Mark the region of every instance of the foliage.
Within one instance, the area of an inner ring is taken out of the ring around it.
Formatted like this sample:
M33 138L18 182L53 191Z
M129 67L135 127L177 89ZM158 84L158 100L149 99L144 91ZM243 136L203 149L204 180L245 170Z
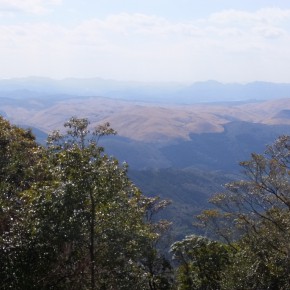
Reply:
M223 272L229 262L230 256L230 250L228 246L219 242L210 240L204 237L192 235L182 240L183 241L175 242L171 247L171 251L173 254L173 259L178 263L177 281L178 285L178 289L183 290L191 289L206 290L216 290L221 289L221 283L223 276Z
M155 223L147 218L152 215L152 208L162 209L166 204L154 198L147 198L128 180L126 164L120 166L117 160L104 154L104 149L97 144L102 136L115 133L108 124L97 127L91 133L88 120L72 118L65 125L67 131L63 134L57 131L50 135L47 148L38 146L30 132L17 128L1 118L0 139L1 144L0 175L1 202L0 223L1 236L0 243L0 254L1 262L0 269L1 289L154 289L169 289L171 268L166 259L161 256L155 246L163 233L168 228L168 224L163 222ZM148 264L155 266L149 269Z
M201 211L209 206L208 199L212 194L214 192L220 191L223 189L222 184L234 179L235 176L231 175L227 175L223 172L215 172L190 168L185 169L177 168L149 169L140 171L134 170L130 167L129 171L129 175L136 185L148 194L154 194L156 191L160 197L164 199L169 199L173 202L157 215L172 221L171 234L173 241L182 239L186 235L190 235L192 232L192 216L195 214L199 214ZM196 232L194 234L201 234L202 231Z
M214 196L211 201L217 209L205 211L199 218L205 227L215 233L217 237L231 245L235 253L226 272L226 278L223 283L223 289L290 289L289 273L290 267L289 255L290 251L290 181L290 136L281 136L273 145L268 147L264 155L252 154L252 159L241 163L245 173L246 179L226 184L227 191Z
M12 125L7 121L0 117L0 262L0 273L1 289L25 289L27 285L27 278L30 272L30 268L27 264L33 264L33 255L28 252L31 245L31 240L29 234L28 220L27 217L30 213L26 196L26 192L28 192L36 182L41 183L46 179L49 180L49 174L45 176L45 163L44 150L36 144L34 137L29 130L24 130Z
M175 267L170 264L163 248L171 224L165 220L156 219L160 212L169 205L169 201L154 197L146 197L128 178L126 164L119 165L118 160L105 154L104 149L98 145L103 136L116 133L107 123L92 130L87 119L72 118L66 123L64 132L55 131L49 136L47 147L39 146L30 131L19 128L0 118L0 289L30 290L69 289L91 290L108 289L165 290L169 289L228 290L290 289L290 136L282 136L262 155L253 153L251 160L240 163L244 170L245 179L228 183L224 192L215 195L211 200L214 207L204 211L198 218L210 238L192 235L172 244L171 251Z

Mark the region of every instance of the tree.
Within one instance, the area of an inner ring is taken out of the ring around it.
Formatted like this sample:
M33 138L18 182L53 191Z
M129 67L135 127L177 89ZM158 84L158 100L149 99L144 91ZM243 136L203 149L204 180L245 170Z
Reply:
M26 289L29 273L28 261L33 262L33 255L29 255L29 251L27 250L30 246L28 219L27 217L29 204L25 194L33 187L35 183L42 183L45 179L49 180L49 175L45 168L45 164L44 160L45 150L36 143L35 139L30 130L25 130L11 124L0 116L0 277L2 289Z
M199 217L205 226L209 227L222 239L230 244L236 251L235 257L232 261L232 265L224 285L225 289L289 289L290 285L289 275L290 271L290 199L290 136L281 136L273 145L268 147L264 155L252 154L251 160L241 163L247 179L233 182L226 185L226 191L214 196L211 201L217 209L206 211Z
M40 171L36 169L41 153L40 147L36 144L35 139L31 132L32 131L22 129L12 125L7 121L0 117L0 175L1 205L0 234L2 235L9 230L10 226L13 222L13 216L16 215L17 208L21 206L20 193L29 188L33 182L39 178Z
M158 197L146 198L145 222L150 226L152 232L154 232L155 236L147 242L143 249L144 253L144 256L142 260L142 264L146 270L148 278L148 289L153 290L160 290L171 289L174 282L173 279L174 275L173 268L165 254L168 250L167 246L169 246L168 233L171 223L166 220L160 220L156 221L156 215L172 202L168 200L162 200Z
M224 271L228 264L230 259L230 251L228 246L219 242L210 240L204 237L200 236L191 235L182 240L183 241L176 242L171 246L171 250L173 257L177 264L177 279L178 289L183 290L188 290L192 289L201 290L216 290L221 289L221 283Z
M2 282L0 289L92 289L148 289L152 276L144 262L148 259L147 248L162 234L153 223L149 223L146 217L153 201L142 194L127 177L127 164L120 165L115 158L107 156L98 144L99 139L106 135L115 133L107 123L90 131L88 119L71 118L65 125L66 131L62 134L56 130L49 138L47 147L41 147L37 145L30 131L26 131L10 125L7 121L2 120L3 124L0 131L1 150L0 169L1 208L0 217L2 235L0 239L0 278Z
M144 217L148 200L130 181L127 176L127 165L120 166L116 159L103 154L103 148L98 146L98 141L102 136L115 133L107 124L98 127L91 133L88 127L89 123L86 119L71 118L65 125L68 129L65 135L55 131L49 138L49 155L52 161L52 169L59 179L65 195L69 195L70 199L74 196L73 203L69 202L68 206L74 205L70 214L78 215L76 220L82 227L82 231L79 235L82 239L82 244L87 245L83 249L82 255L87 258L90 271L90 283L90 289L116 289L142 289L146 283L144 270L141 266L142 250L148 242L156 236L149 224L145 222Z

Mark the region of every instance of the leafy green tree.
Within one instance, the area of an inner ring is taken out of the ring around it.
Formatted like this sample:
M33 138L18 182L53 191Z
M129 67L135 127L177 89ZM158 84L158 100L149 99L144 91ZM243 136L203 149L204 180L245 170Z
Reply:
M131 182L127 176L127 165L120 166L117 160L104 154L102 147L98 146L98 141L102 136L116 133L106 124L98 127L90 133L88 120L73 118L64 125L68 128L66 134L61 135L58 131L49 137L49 151L55 173L60 179L65 191L69 190L69 196L74 195L76 199L72 204L80 206L74 209L81 217L76 218L82 227L83 244L87 246L82 255L88 259L90 270L90 289L146 289L152 280L156 284L161 275L153 275L152 268L148 267L149 253L157 255L157 251L153 245L156 240L162 235L162 229L166 229L166 223L154 223L148 219L148 215L152 213L152 205L159 210L165 207L167 203L162 202L157 203L155 198L146 198Z
M246 177L245 180L236 181L226 185L226 191L214 196L211 201L217 208L205 212L199 217L206 226L216 233L218 237L225 240L237 251L224 284L224 289L290 289L290 276L290 246L289 242L290 236L290 167L290 136L281 136L273 145L268 147L264 155L252 154L251 160L241 163Z
M210 240L204 237L200 236L191 235L182 240L183 241L176 242L171 246L171 250L173 257L177 264L177 279L178 289L183 290L191 289L202 290L215 290L222 289L221 282L223 279L223 274L230 260L230 250L228 246L219 242Z
M0 183L1 195L0 223L1 227L0 252L0 278L2 282L0 289L130 289L148 289L153 276L146 264L150 256L147 251L154 243L161 235L161 222L158 226L146 220L154 199L146 198L131 182L127 176L127 164L119 165L117 160L104 154L104 149L97 144L102 136L116 133L106 124L90 131L89 122L85 119L71 118L65 125L66 131L62 134L56 131L48 138L48 148L39 147L30 132L18 128L1 119L0 138L2 154L0 163L1 177ZM159 272L159 277L166 277ZM158 280L154 275L154 282Z
M25 130L11 124L0 116L0 273L1 289L26 289L27 283L30 271L28 264L33 264L33 255L30 255L28 250L31 245L29 237L28 204L26 197L26 193L32 188L35 183L40 183L49 178L45 168L45 162L43 162L45 153L42 147L38 146L30 130Z
M143 289L146 282L144 270L140 263L145 245L157 235L143 219L146 211L147 199L141 193L130 181L127 176L127 166L120 166L116 159L103 154L103 148L98 146L98 141L102 136L115 133L107 124L100 126L91 133L88 127L89 123L86 119L73 118L64 125L69 129L64 135L56 132L49 137L49 155L51 159L54 174L60 181L64 196L68 196L65 213L69 207L73 208L68 214L70 220L74 219L78 225L80 241L83 245L81 255L86 259L88 267L84 272L85 284L91 289Z
M20 193L29 188L34 181L38 178L39 171L35 170L40 157L40 148L36 143L34 137L29 130L25 130L12 125L7 121L0 117L0 175L1 207L0 230L1 235L5 232L9 231L10 226L14 221L13 217L17 214L17 209L21 207L21 198Z
M166 256L168 249L170 238L168 234L171 226L171 223L166 220L162 220L156 221L156 215L172 202L168 200L162 200L158 197L153 197L151 198L147 198L146 204L145 219L146 223L150 225L151 231L155 233L154 238L150 239L144 247L143 249L144 253L144 256L142 260L142 264L146 270L148 278L148 289L153 290L159 290L172 289L174 282L174 273L173 268L169 261L169 257Z

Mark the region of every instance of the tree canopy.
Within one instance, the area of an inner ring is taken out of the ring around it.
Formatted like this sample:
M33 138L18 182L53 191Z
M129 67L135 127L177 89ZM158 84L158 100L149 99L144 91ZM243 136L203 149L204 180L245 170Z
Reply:
M0 244L0 289L139 289L169 289L170 281L168 273L164 274L157 265L165 261L155 246L162 232L162 228L166 229L168 224L163 222L155 223L147 218L152 214L152 208L162 208L163 202L155 198L146 198L127 176L127 164L120 165L116 159L105 154L104 149L98 145L99 138L115 132L108 123L91 130L87 119L71 118L66 124L64 133L56 131L49 136L47 147L39 146L30 131L21 129L0 118L0 206L0 229L1 233ZM170 265L166 270L171 271Z
M169 202L155 197L148 198L132 183L127 174L127 164L120 164L116 158L107 155L104 148L98 145L101 137L117 133L107 123L92 129L88 120L74 117L64 124L64 131L53 131L47 141L47 146L38 145L31 131L17 127L0 117L0 289L31 290L67 289L86 290L116 289L157 290L174 289L187 290L265 290L290 289L290 136L282 136L262 154L252 154L250 160L241 162L245 178L226 184L223 192L214 195L210 201L214 206L198 215L198 224L205 229L204 235L191 235L173 243L170 249L173 260L171 264L165 252L160 251L160 246L170 225L169 221L155 220L154 215L167 206Z
M179 269L180 289L251 289L255 290L270 289L290 289L290 283L290 184L290 136L280 136L272 146L268 146L264 154L252 154L250 161L240 162L244 172L245 179L236 181L226 184L224 192L216 194L210 201L215 207L205 211L198 217L199 222L214 241L204 238L188 238L174 245L173 250L179 261ZM216 286L211 287L211 281L207 278L206 286L201 284L209 268L210 272L209 277L218 277ZM213 245L215 249L214 253L218 255L218 259L210 257ZM204 268L208 265L206 270L202 271L196 266L201 264ZM217 267L221 261L227 261L221 266ZM195 286L187 288L190 283ZM209 261L214 265L209 267ZM206 256L208 261L203 261ZM200 252L203 248L205 252ZM191 269L188 273L189 265Z

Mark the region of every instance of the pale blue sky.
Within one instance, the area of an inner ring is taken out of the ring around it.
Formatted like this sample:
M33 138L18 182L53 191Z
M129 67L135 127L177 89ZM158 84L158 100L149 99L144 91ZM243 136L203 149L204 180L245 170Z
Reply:
M54 78L77 77L97 77L120 80L192 82L212 79L224 82L248 82L257 80L279 82L290 82L290 0L248 0L239 1L219 0L142 0L0 0L0 78L35 76L45 76Z

